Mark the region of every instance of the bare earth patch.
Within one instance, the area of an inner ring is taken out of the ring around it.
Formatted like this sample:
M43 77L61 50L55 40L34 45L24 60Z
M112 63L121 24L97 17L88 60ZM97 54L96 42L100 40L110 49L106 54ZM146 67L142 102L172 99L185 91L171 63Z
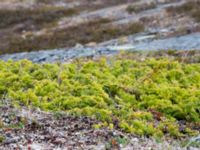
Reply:
M25 108L19 108L17 109L11 106L0 106L0 112L2 112L0 116L0 149L20 149L43 150L54 150L52 149L65 150L95 149L99 150L109 149L118 150L116 149L132 150L133 148L136 150L146 150L153 149L160 150L165 149L182 150L186 150L186 148L181 148L177 141L173 141L172 139L165 139L165 141L156 141L155 139L138 137L133 135L129 135L119 130L106 128L96 129L93 126L99 122L97 120L86 117L81 117L71 116L65 113L49 113L38 110L29 109ZM194 148L193 148L193 150L198 150Z

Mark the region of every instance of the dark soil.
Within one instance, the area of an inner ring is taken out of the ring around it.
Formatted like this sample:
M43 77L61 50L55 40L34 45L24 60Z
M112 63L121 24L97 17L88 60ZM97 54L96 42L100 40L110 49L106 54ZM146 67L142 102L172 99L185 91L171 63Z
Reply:
M66 149L70 150L79 149L95 149L99 146L105 146L107 143L110 148L114 148L119 149L119 143L114 139L118 138L122 139L125 138L125 135L119 131L110 130L106 128L104 129L94 129L93 125L99 122L95 120L87 117L80 117L70 116L64 113L45 113L38 110L29 110L24 108L20 109L16 109L11 106L2 106L0 109L1 114L0 115L0 149L44 149L44 148L49 150L54 149Z

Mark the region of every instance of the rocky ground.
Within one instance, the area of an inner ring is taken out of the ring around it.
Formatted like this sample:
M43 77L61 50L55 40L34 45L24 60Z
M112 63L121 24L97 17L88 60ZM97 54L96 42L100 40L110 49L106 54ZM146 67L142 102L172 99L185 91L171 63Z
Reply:
M79 44L72 48L65 48L49 50L46 50L34 52L27 52L11 54L0 55L0 59L5 60L5 61L10 59L14 60L27 59L37 63L41 63L50 62L48 63L57 62L68 62L74 59L82 57L88 57L93 58L104 55L108 56L109 55L113 55L118 53L123 50L128 51L134 51L138 50L142 51L161 50L196 50L200 49L200 33L193 33L193 34L176 37L172 37L163 39L151 40L155 36L153 35L141 35L129 36L128 41L129 44L124 44L120 45L118 44L118 40L113 40L106 42L98 44L95 47L91 46L86 46Z
M148 138L144 138L128 135L117 129L107 129L109 128L95 129L93 126L99 122L94 119L83 117L70 116L65 113L51 113L43 112L39 110L32 110L24 108L17 109L11 106L0 106L0 149L11 150L15 149L18 150L22 149L39 150L49 150L53 149L62 150L67 149L65 150L97 149L102 150L106 149L143 150L148 150L152 149L159 150L165 149L180 150L185 150L187 149L196 150L199 148L195 148L190 145L187 147L180 147L178 142L174 141L170 139L163 141L158 141Z
M168 49L199 49L200 47L198 36L200 27L199 22L195 21L195 19L189 16L187 12L185 14L175 13L168 11L170 7L177 7L189 2L184 0L136 0L101 1L99 0L92 1L86 0L79 0L75 2L68 0L61 0L57 1L53 0L49 1L42 0L22 1L14 0L0 1L0 17L2 21L0 25L0 48L2 54L27 51L49 50L61 48L68 50L74 49L73 47L82 45L85 47L91 47L94 49L100 46L104 48L107 46L120 46L127 45L133 49L141 50ZM167 40L167 46L162 44ZM182 42L188 42L184 45L181 45ZM192 34L197 33L196 38Z
M134 1L130 0L118 1L101 1L97 0L93 1L86 0L72 1L68 0L50 1L40 0L24 1L9 1L0 1L0 17L6 20L11 20L0 24L0 45L1 53L14 53L10 55L1 55L0 59L6 60L11 59L17 60L22 59L29 59L35 62L44 62L67 61L79 57L95 57L101 55L110 55L118 53L121 50L167 50L171 49L176 50L196 50L200 49L200 27L199 22L190 17L187 12L185 14L173 13L168 10L169 8L181 6L188 2L184 0L153 0L149 1L143 0ZM26 12L28 8L32 10L36 10L39 8L45 10L50 8L50 12L56 8L56 12L51 12L57 16L53 16L49 11L40 13L32 12ZM136 28L138 29L131 32L130 33L123 29L123 33L117 33L131 23L136 23L132 28ZM25 11L19 13L18 17L24 16L18 20L11 18L14 12L11 10L19 10L20 8ZM5 9L9 19L2 17L1 13L3 16ZM45 15L52 15L50 20L45 20ZM137 11L129 12L128 9L131 5L132 10L137 8ZM16 53L13 52L34 51L37 50L37 52L32 52ZM145 28L138 28L137 24L139 23ZM24 13L31 13L28 18ZM38 25L38 19L42 22Z

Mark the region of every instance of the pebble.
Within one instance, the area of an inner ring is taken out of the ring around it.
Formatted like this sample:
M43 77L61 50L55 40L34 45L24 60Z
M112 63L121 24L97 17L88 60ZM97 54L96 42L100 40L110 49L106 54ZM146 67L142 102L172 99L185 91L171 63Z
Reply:
M132 138L131 141L131 143L136 143L140 140L137 138Z

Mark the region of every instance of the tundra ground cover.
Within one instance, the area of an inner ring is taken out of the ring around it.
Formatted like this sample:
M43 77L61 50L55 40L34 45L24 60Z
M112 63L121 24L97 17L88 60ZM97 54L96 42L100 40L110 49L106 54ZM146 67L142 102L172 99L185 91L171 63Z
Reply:
M130 13L134 13L132 12L137 13L138 13L143 11L156 8L157 6L155 2L150 2L152 3L146 3L138 5L133 4L135 5L129 5L126 10Z
M26 60L16 62L12 61L4 62L0 61L0 91L1 99L10 100L14 105L19 106L37 107L47 111L65 111L75 115L87 116L95 118L103 122L94 126L96 128L100 128L107 125L111 128L119 128L127 132L142 135L160 137L167 135L174 137L185 137L183 136L198 134L200 127L200 63L187 63L181 62L167 58L148 58L144 60L133 60L129 53L129 59L124 57L102 58L97 61L87 60L89 61L78 60L68 64L35 64Z
M93 21L92 21L75 26L70 27L66 29L67 28L56 30L56 31L49 34L42 35L38 36L29 36L31 37L25 39L21 37L17 36L12 36L11 39L8 39L10 42L9 46L3 49L0 53L6 53L21 52L21 50L30 51L45 49L51 49L67 47L72 47L76 45L77 43L86 44L92 41L95 42L101 42L109 40L122 36L139 33L140 32L144 32L145 28L140 22L136 22L127 24L128 25L115 26L111 24L111 20L107 19L98 19Z
M200 8L199 10L200 6L200 1L194 0L190 0L192 1L189 1L180 6L172 7L167 8L167 11L174 14L178 13L179 14L186 14L190 16L196 20L198 23L200 20Z
M0 9L0 17L1 21L0 25L0 29L4 28L8 28L10 26L22 23L23 22L27 22L27 25L30 21L32 24L32 26L37 26L34 28L38 28L38 29L42 28L46 24L55 22L57 20L62 17L71 16L78 13L78 10L74 9L67 9L63 7L52 7L48 6L50 7L44 7L36 9L24 9L16 10Z

